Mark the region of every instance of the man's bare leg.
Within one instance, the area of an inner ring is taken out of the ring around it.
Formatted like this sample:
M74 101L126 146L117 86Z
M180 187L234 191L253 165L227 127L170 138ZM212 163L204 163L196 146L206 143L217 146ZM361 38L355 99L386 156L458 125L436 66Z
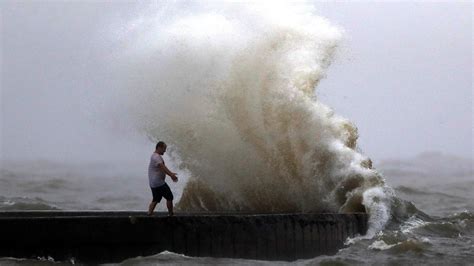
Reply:
M173 216L174 215L173 210L173 202L171 201L167 201L168 214L169 216Z
M157 202L152 201L149 206L148 215L150 216L152 215L155 208L157 204Z

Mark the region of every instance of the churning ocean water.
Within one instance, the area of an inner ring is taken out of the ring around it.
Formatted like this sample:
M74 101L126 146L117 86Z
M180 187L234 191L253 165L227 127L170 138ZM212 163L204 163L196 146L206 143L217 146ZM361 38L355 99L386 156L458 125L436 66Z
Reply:
M120 265L155 265L159 264L178 265L210 264L283 265L289 264L300 265L466 265L472 265L474 258L474 177L471 160L435 153L425 153L410 159L382 161L378 170L384 173L388 185L393 186L397 197L407 201L404 206L392 214L384 229L369 237L363 236L346 240L347 246L332 256L323 256L291 262L282 262L221 258L206 258L190 257L170 252L164 252L148 257L131 258L120 263ZM77 165L44 161L28 162L29 168L25 170L25 162L15 162L9 161L2 164L0 183L0 211L13 210L146 210L150 197L146 174L146 165L126 164L115 165L97 164ZM39 258L0 258L0 265L53 265L75 263L74 259L57 262L51 257ZM172 189L179 197L182 193L185 181L177 183L169 182ZM158 207L164 211L163 203Z
M347 240L347 246L335 255L291 262L304 265L319 264L375 264L404 265L433 264L467 265L473 261L474 238L473 173L471 160L433 153L422 154L413 158L375 163L358 148L358 128L348 120L340 116L317 98L317 88L332 63L344 31L313 12L310 6L275 5L270 7L240 5L223 5L216 8L198 8L192 13L164 5L156 12L148 11L115 32L115 43L107 62L117 87L112 102L132 126L152 141L165 140L170 146L170 157L165 158L187 173L186 177L170 187L175 191L177 208L183 211L292 213L327 211L338 212L366 211L369 215L369 229L367 235ZM150 195L145 171L148 162L100 162L89 164L15 160L2 162L0 185L0 210L146 210ZM165 252L148 257L131 258L121 263L125 265L186 264L285 264L290 263L214 258L196 258ZM54 257L41 258L0 258L0 264L55 264Z

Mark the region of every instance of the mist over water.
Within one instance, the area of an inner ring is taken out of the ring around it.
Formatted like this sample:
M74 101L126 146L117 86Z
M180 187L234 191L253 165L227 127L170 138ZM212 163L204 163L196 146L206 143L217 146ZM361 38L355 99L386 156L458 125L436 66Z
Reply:
M152 140L164 140L173 148L172 153L181 159L180 166L189 170L191 175L178 206L181 210L192 211L300 212L327 211L367 211L380 219L388 220L390 196L382 178L372 167L370 159L357 150L357 128L350 121L339 116L317 99L316 88L333 60L344 32L323 18L315 15L311 7L276 5L271 7L231 5L218 10L211 8L177 16L161 13L144 16L130 24L133 29L122 36L124 50L118 55L119 68L124 78L126 102L136 126Z

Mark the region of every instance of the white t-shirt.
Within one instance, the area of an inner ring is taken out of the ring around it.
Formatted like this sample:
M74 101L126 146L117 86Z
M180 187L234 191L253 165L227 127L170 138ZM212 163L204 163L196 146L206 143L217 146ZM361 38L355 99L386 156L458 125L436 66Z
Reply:
M158 165L160 164L164 164L164 162L161 156L157 153L153 153L151 157L149 167L148 169L149 185L153 188L161 186L165 184L165 181L166 173L160 169Z

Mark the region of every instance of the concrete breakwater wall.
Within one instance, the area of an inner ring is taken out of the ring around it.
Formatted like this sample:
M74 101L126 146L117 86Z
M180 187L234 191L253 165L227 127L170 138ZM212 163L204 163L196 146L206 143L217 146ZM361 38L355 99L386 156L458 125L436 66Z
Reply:
M270 260L293 260L313 257L323 254L333 254L344 245L345 238L365 233L367 229L367 215L363 213L339 214L326 213L318 214L181 214L169 218L163 213L158 213L153 217L147 217L144 212L106 212L102 211L84 212L52 211L17 211L15 212L0 212L0 257L15 257L32 258L50 256L56 260L68 260L72 258L79 262L117 262L131 257L152 255L166 250L191 256L225 257Z

